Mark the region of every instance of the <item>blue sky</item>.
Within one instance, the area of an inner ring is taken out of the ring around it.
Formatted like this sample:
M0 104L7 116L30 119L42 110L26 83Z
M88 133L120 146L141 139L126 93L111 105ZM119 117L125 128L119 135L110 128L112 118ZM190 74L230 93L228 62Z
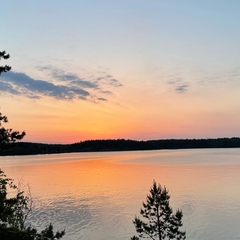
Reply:
M2 100L1 111L13 119L14 126L27 131L26 140L50 142L70 142L92 138L127 138L140 139L217 137L239 135L240 105L238 98L240 85L239 55L240 47L240 17L239 13L240 1L212 0L208 1L182 0L153 0L149 1L139 0L118 1L114 0L62 1L21 1L13 0L11 1L1 1L2 36L0 41L1 49L10 53L11 57L6 63L12 66L12 72L1 76L0 92ZM69 127L62 125L63 118L69 122ZM15 120L24 119L25 115L32 122ZM73 136L63 140L68 131ZM47 135L49 131L53 134L51 140ZM44 132L39 126L49 130ZM84 111L84 116L80 114ZM44 122L39 121L43 118Z

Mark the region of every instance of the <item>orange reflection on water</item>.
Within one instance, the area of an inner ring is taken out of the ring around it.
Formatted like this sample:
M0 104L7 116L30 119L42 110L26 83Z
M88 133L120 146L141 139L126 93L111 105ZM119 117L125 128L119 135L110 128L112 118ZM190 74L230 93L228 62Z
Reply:
M236 171L236 166L230 166L182 165L162 165L143 163L119 162L118 159L122 160L128 157L128 154L121 157L106 157L95 158L88 160L58 162L34 165L26 165L11 167L7 167L3 169L9 177L15 178L15 180L30 185L32 193L39 195L58 195L65 191L72 195L90 194L91 195L98 194L123 195L134 191L138 196L146 195L154 179L162 185L166 185L172 194L177 195L186 192L205 191L204 195L209 194L220 184L224 186L227 184L229 177L229 171ZM223 177L219 179L219 175L223 176L226 174L228 178ZM133 159L133 153L130 153L130 154ZM228 189L232 189L229 185Z
M228 218L223 224L229 223L227 227L233 231L239 230L233 223L238 223L238 213L240 198L240 189L238 185L240 181L240 166L238 162L238 152L230 151L232 160L227 162L222 160L217 162L210 159L218 159L222 156L223 152L216 156L213 150L202 150L182 151L161 151L113 153L86 153L37 156L28 156L8 158L3 158L0 163L8 177L12 177L23 186L29 183L34 202L37 206L36 215L45 217L43 221L40 217L39 224L51 221L62 222L62 228L68 228L67 232L71 233L76 232L76 236L80 233L88 239L97 239L101 233L102 239L112 239L111 232L109 225L113 227L112 234L123 234L122 239L128 239L133 233L132 219L139 214L139 210L148 193L154 179L159 183L166 186L171 195L170 204L174 209L179 208L183 210L184 219L183 220L190 238L205 234L202 239L207 239L208 234L214 229L219 229L223 227L219 219ZM72 224L68 224L71 219ZM97 231L93 226L97 227Z

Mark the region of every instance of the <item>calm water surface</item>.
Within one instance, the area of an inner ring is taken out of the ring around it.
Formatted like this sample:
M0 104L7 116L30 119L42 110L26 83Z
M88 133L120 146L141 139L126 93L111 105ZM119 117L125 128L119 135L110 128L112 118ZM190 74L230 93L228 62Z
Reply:
M142 203L145 199L154 179L159 183L168 187L171 196L170 204L174 209L181 208L183 212L183 218L184 228L187 232L187 239L210 240L223 240L240 239L240 149L202 149L200 150L176 150L121 152L89 153L79 153L48 155L4 157L0 157L0 167L4 170L8 177L12 177L25 190L29 184L31 190L31 194L34 201L33 212L30 217L31 224L41 229L51 221L58 230L66 229L65 240L110 240L114 239L118 240L129 239L136 233L132 221L135 215L139 215L139 211Z

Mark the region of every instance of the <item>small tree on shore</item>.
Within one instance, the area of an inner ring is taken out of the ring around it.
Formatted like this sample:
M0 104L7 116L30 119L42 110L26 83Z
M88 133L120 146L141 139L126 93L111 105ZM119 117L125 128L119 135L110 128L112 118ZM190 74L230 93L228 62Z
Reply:
M174 214L172 209L169 204L170 196L166 188L159 185L154 181L152 186L150 190L150 194L148 194L146 199L146 203L143 202L143 207L139 212L146 221L141 220L138 216L134 218L133 223L135 227L139 237L135 236L130 239L133 240L138 240L141 238L146 238L154 240L160 240L171 239L184 240L186 237L186 232L178 230L182 225L182 217L183 215L181 210L177 210L175 214Z

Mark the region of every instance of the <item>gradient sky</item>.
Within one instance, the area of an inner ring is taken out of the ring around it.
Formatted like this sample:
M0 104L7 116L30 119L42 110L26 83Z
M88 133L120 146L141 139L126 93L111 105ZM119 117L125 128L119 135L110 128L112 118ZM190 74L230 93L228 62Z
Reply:
M174 138L207 138L240 136L240 0L92 0L0 0L1 12L1 28L0 49L8 52L12 57L7 60L1 60L0 65L11 65L13 70L0 76L0 111L9 117L8 127L28 132L24 141L55 143L71 143L89 139L123 138L140 140Z

